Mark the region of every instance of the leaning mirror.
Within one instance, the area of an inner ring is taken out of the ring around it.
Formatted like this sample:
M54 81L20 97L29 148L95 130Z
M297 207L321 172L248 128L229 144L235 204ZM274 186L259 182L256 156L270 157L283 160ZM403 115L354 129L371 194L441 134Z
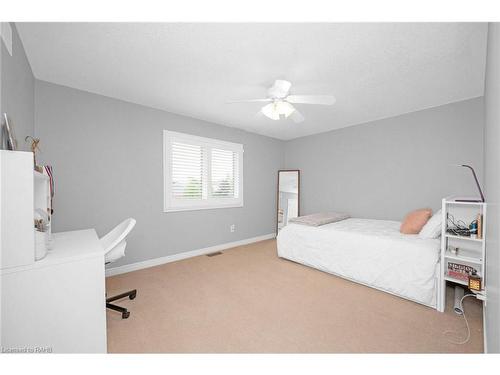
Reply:
M290 219L300 216L300 170L278 170L277 203L277 217L276 232L278 233L281 229L287 225Z

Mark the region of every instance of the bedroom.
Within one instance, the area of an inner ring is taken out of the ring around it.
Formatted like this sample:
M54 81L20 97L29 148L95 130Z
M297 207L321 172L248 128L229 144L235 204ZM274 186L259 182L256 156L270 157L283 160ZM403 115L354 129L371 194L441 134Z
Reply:
M42 22L14 22L1 18L1 87L2 140L0 181L1 286L1 346L4 353L35 350L63 353L494 353L500 352L498 228L498 98L500 25L495 22L394 22L259 23L161 22Z

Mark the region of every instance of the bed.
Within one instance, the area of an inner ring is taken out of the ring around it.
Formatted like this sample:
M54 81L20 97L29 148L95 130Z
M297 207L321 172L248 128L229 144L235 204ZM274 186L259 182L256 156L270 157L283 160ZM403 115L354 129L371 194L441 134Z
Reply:
M280 231L277 240L278 256L308 266L429 306L436 308L437 297L440 239L422 239L415 235L406 235L399 232L400 222L392 221L351 218L337 222L316 227L298 224L289 224Z

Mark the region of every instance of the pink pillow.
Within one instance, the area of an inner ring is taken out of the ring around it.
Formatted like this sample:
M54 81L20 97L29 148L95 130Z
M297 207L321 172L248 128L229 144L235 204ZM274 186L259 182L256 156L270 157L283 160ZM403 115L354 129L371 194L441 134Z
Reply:
M427 222L432 216L432 209L420 209L411 212L407 215L402 223L400 228L400 232L404 234L417 234L420 232Z

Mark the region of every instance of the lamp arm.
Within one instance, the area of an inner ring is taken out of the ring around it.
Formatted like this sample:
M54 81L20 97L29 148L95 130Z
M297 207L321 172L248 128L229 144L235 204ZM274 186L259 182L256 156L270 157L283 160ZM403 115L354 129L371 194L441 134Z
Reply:
M461 166L464 167L465 167L470 169L472 173L476 183L478 189L481 197L481 201L484 202L485 202L485 198L484 196L478 180L474 169L469 165L465 165L465 164Z

